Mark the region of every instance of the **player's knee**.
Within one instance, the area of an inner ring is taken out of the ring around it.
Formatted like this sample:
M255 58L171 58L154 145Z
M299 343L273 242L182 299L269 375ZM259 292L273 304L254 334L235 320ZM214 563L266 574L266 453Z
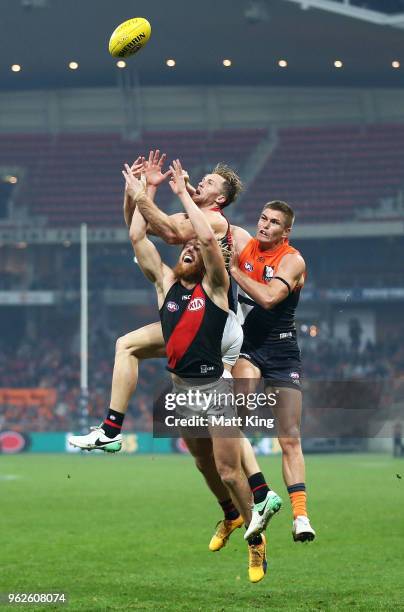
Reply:
M115 348L116 354L120 354L128 352L133 353L136 349L136 344L130 339L129 335L125 335L118 338L116 342L116 346Z
M287 437L280 437L279 441L283 454L292 454L301 451L301 445L299 429L297 427L293 429L288 430Z
M236 469L232 466L226 464L222 464L218 463L217 466L217 470L222 481L224 485L230 488L233 488L237 481L240 475L240 471Z

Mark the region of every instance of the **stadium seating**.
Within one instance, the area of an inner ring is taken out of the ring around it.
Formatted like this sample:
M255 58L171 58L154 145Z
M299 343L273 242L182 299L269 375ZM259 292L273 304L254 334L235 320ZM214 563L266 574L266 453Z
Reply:
M50 226L73 226L83 221L100 226L118 226L122 224L121 207L123 182L120 171L124 162L131 162L137 155L157 146L168 154L168 160L178 155L196 180L203 171L219 161L226 161L242 172L246 161L267 133L264 129L218 130L211 133L199 131L175 131L145 132L138 141L127 141L117 134L63 134L52 137L48 135L0 135L0 166L21 168L26 174L17 195L17 203L28 207L33 214L46 217ZM293 128L279 130L277 144L245 195L243 206L246 223L254 223L261 205L271 199L284 199L297 210L299 220L310 223L357 219L365 208L376 208L382 199L395 197L404 183L404 125L380 125L376 126L360 126ZM159 202L164 209L172 202L171 190L165 185L159 194Z
M196 181L202 172L219 161L225 161L239 169L242 163L265 135L267 130L221 130L212 133L202 132L169 131L145 133L140 140L134 141L123 140L119 135L101 134L62 134L56 137L37 135L0 135L0 165L21 167L25 172L23 186L18 195L17 203L28 207L33 214L45 216L51 226L74 226L83 221L98 226L122 225L122 204L123 180L121 172L124 162L131 163L138 154L147 154L151 148L158 147L167 154L169 160L179 157L190 172L196 168L199 174L193 177ZM172 199L172 193L168 186L164 186L159 194L159 202L164 209Z
M265 164L248 193L249 205L245 220L252 223L256 223L256 212L265 201L276 199L285 200L295 208L300 222L313 223L317 222L350 221L359 217L364 208L377 207L382 198L395 197L404 183L404 125L385 125L360 127L350 126L330 128L297 128L279 130L278 145Z

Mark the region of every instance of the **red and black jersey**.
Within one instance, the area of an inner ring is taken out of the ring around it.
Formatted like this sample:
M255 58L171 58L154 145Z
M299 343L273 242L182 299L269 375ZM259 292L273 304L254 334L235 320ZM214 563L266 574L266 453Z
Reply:
M198 284L191 290L184 287L180 282L176 282L167 293L164 303L160 311L160 316L168 361L167 369L183 378L220 378L223 372L223 365L221 351L221 342L228 315L226 311L217 306L206 293L201 284Z

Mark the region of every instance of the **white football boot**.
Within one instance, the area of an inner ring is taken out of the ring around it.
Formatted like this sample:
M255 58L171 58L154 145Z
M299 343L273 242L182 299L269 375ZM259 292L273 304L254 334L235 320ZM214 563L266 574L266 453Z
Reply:
M293 522L292 533L295 542L301 541L300 542L310 541L314 540L316 534L310 523L308 517L301 515L296 517Z
M70 436L68 440L69 445L89 451L97 449L113 453L120 451L122 447L122 435L119 434L113 438L110 438L106 436L101 426L91 427L90 433L82 436Z
M281 499L274 491L270 490L263 501L253 505L252 512L252 518L244 537L245 540L257 535L266 529L268 523L272 516L280 510L282 503Z

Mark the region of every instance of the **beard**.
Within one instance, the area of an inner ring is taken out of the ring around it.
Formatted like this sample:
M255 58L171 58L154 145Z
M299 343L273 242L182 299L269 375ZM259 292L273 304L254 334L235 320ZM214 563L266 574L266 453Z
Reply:
M195 283L200 283L206 271L204 266L203 261L199 260L190 264L185 264L179 260L173 270L175 276L177 280L182 280L186 282Z

